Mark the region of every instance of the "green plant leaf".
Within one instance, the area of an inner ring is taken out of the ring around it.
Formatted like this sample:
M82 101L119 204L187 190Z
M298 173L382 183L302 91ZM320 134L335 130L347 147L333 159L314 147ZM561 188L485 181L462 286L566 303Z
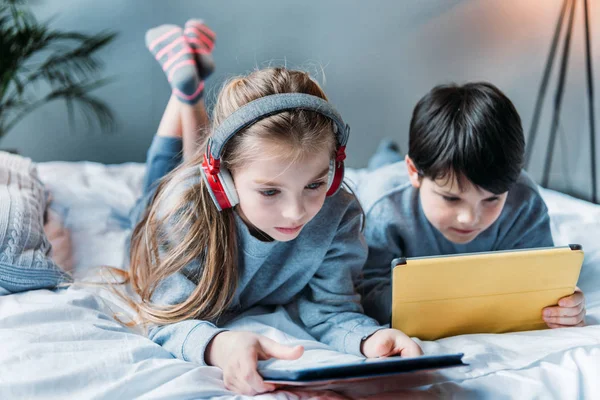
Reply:
M114 118L108 105L97 98L90 95L90 92L108 83L109 79L98 79L103 65L96 53L111 43L116 38L116 33L106 31L93 35L72 31L62 31L51 29L47 23L39 23L27 6L25 0L1 0L0 11L0 139L28 114L48 102L55 100L62 100L66 102L68 117L73 130L75 110L81 112L88 126L97 123L105 131L114 130Z

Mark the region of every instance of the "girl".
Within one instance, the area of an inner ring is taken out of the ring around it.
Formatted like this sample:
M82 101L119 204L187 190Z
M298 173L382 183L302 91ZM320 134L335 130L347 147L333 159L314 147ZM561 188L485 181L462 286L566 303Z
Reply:
M136 305L141 321L151 325L150 337L180 359L221 367L226 388L245 394L254 394L275 390L274 385L264 383L257 371L257 360L271 358L298 359L304 348L283 346L263 336L247 332L227 331L219 327L245 310L258 305L285 305L289 313L315 337L340 351L370 357L394 355L411 356L422 354L419 346L400 331L383 328L374 320L364 315L352 283L366 259L366 247L361 232L362 211L353 195L345 190L337 190L343 177L344 150L348 131L318 85L306 73L280 68L269 68L230 80L221 90L213 113L212 126L207 132L197 129L208 124L202 100L203 80L211 71L210 53L215 35L200 21L189 21L184 31L175 26L162 26L147 32L147 46L165 70L173 91L148 155L144 197L150 200L132 235L129 273L132 286L140 298ZM203 143L195 152L194 143Z

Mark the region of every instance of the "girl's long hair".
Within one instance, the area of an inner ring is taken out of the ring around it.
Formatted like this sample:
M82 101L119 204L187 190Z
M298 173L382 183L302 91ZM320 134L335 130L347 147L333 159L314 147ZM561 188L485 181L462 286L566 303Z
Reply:
M132 233L128 279L139 298L134 304L142 323L163 325L190 319L215 320L225 311L232 301L238 282L238 246L234 210L228 209L219 212L214 204L200 175L200 167L205 149L205 142L193 157L163 178L159 183L153 199ZM318 113L304 110L293 110L273 115L261 120L235 135L225 146L221 164L231 172L262 156L257 149L266 143L280 147L292 162L327 148L334 158L336 143L332 121ZM283 68L270 68L255 71L246 76L233 78L224 85L218 97L213 113L211 132L229 115L244 104L264 96L281 93L305 93L327 99L321 88L307 73ZM152 302L152 297L160 282L179 272L196 284L192 293L185 299L179 299L177 304L161 305Z

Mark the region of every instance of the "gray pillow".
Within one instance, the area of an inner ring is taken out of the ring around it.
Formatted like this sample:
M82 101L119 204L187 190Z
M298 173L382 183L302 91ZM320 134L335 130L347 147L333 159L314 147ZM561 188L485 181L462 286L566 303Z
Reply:
M43 183L39 180L35 165L30 159L0 151L0 293L13 293L27 290L56 287L60 283L71 281L69 276L57 266L49 256L51 246L43 230L44 216L46 205L46 197Z

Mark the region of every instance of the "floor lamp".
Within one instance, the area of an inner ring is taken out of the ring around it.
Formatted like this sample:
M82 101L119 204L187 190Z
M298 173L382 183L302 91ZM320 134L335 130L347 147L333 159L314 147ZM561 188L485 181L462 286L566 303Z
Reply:
M564 0L556 26L542 81L538 93L527 145L525 161L528 167L530 160L544 98L556 51L566 12L569 7L568 25L563 43L559 78L554 100L553 114L549 139L546 155L542 186L548 187L549 177L559 120L567 68L575 10L578 0ZM592 194L593 202L597 204L595 142L595 129L592 60L591 58L589 13L587 0L583 0L585 23L585 41L587 76L587 93L589 109L590 141L591 170L592 180Z

